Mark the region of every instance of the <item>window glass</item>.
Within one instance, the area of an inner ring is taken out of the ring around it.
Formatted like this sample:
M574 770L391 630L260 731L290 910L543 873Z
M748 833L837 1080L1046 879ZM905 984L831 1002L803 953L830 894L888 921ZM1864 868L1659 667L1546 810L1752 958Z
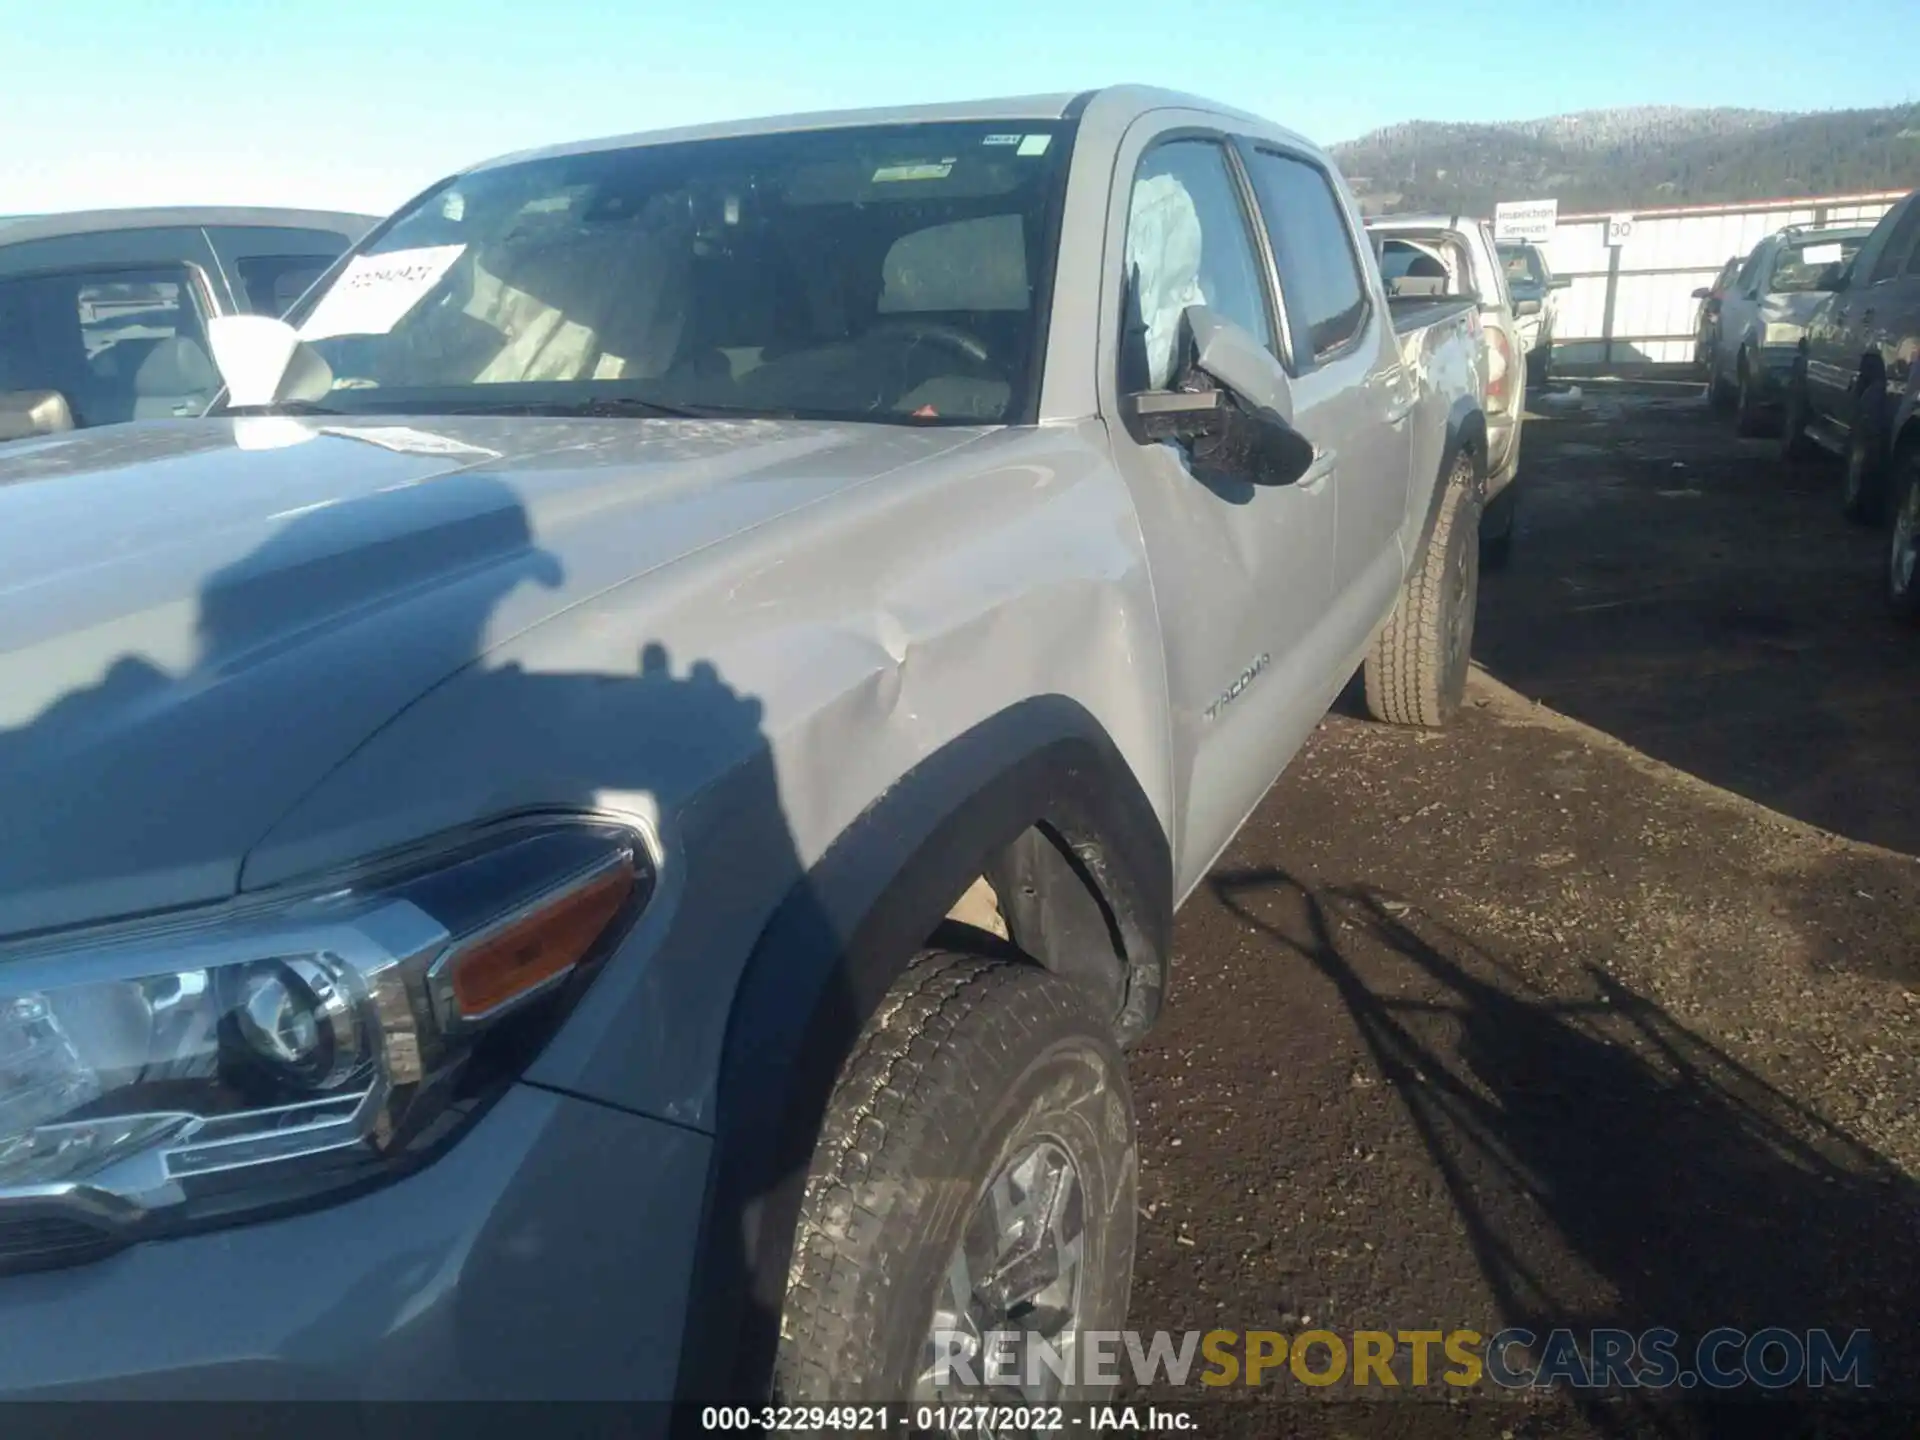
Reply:
M1885 245L1880 253L1873 273L1866 283L1875 283L1899 274L1903 268L1910 248L1920 239L1920 204L1909 200L1905 205L1904 213L1893 223Z
M1816 290L1824 272L1830 263L1850 264L1864 243L1864 236L1853 236L1838 240L1831 240L1812 235L1781 247L1767 288L1772 293L1801 293Z
M1070 126L1004 122L865 127L775 133L586 152L489 167L462 176L413 205L287 316L333 371L328 407L355 413L492 406L559 413L626 400L716 413L992 422L1021 420L1041 357L1035 278L1049 274L1052 218L1063 195Z
M1182 314L1189 305L1203 304L1270 347L1274 341L1248 219L1219 143L1203 140L1181 140L1160 145L1143 157L1131 191L1127 241L1129 386L1164 389L1174 381Z
M234 263L241 280L242 302L249 313L280 317L326 270L336 257L324 255L274 255L242 256Z
M195 289L183 267L169 266L134 270L40 275L0 280L0 390L51 389L64 394L78 426L199 413L218 390L218 379L205 346L204 323Z
M1753 285L1765 261L1767 252L1770 247L1763 244L1755 248L1738 271L1736 288L1745 291Z
M1255 191L1275 250L1282 294L1297 354L1321 357L1347 343L1360 332L1367 315L1366 293L1348 225L1327 175L1311 164L1273 152L1256 151L1249 163Z

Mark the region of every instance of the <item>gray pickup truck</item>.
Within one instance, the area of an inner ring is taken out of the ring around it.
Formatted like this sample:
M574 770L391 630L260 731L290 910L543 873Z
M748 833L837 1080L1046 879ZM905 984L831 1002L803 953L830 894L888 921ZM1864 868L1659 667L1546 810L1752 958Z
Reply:
M1008 1329L1058 1350L1125 1317L1135 1230L1136 1138L1122 1051L1162 1008L1173 914L1357 670L1379 718L1438 725L1460 702L1472 629L1487 442L1479 320L1469 300L1389 304L1347 188L1320 149L1262 120L1179 95L1126 87L1084 95L782 119L573 145L481 165L435 186L378 227L290 316L217 319L208 337L229 389L213 415L21 441L0 467L0 1270L0 1396L908 1400L964 1392L982 1335Z

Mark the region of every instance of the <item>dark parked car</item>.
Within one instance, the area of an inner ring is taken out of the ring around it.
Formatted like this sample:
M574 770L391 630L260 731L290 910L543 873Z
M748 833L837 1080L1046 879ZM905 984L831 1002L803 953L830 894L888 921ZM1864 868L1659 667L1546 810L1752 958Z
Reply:
M220 387L205 342L205 323L217 314L242 313L280 314L375 222L369 216L281 209L202 207L83 212L0 220L0 441L64 428L200 413Z
M1832 292L1810 316L1788 387L1782 446L1788 459L1800 458L1816 445L1846 458L1842 505L1848 517L1865 524L1877 523L1891 510L1895 518L1888 574L1890 600L1899 613L1915 615L1915 548L1920 536L1920 414L1916 414L1915 380L1920 377L1920 190L1906 197L1883 217L1849 264L1834 267L1821 283Z

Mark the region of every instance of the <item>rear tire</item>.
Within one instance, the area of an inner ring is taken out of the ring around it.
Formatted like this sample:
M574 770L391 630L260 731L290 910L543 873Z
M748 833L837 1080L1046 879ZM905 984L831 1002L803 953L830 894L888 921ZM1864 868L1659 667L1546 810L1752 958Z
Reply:
M1812 458L1818 448L1806 433L1811 414L1804 373L1797 367L1788 380L1783 401L1782 426L1779 439L1780 457L1788 464Z
M1891 543L1889 548L1888 597L1889 607L1896 616L1911 623L1920 623L1920 439L1904 446L1893 467L1893 519Z
M1708 386L1710 406L1716 411L1723 414L1735 411L1737 404L1737 390L1719 374L1717 367L1710 367Z
M1393 724L1431 728L1445 725L1457 711L1463 699L1469 663L1479 578L1479 532L1482 506L1475 456L1463 450L1446 478L1437 521L1424 553L1405 583L1395 607L1362 665L1367 709L1375 719Z
M1519 479L1516 475L1499 494L1486 504L1480 525L1479 563L1481 572L1504 569L1510 564L1517 522L1517 507Z
M1080 989L1036 967L949 952L925 951L884 998L842 1071L818 1142L800 1217L782 1317L774 1396L782 1404L937 1400L929 1375L935 1329L1116 1330L1125 1324L1135 1239L1137 1160L1134 1119L1125 1067L1111 1032ZM1056 1277L1032 1296L982 1295L972 1283L1009 1268L1012 1256L1024 1281ZM947 1392L1019 1404L1006 1390ZM1046 1402L1104 1397L1073 1389ZM994 1267L970 1263L983 1246Z
M1764 436L1774 422L1774 417L1761 401L1757 382L1752 374L1748 357L1743 353L1739 360L1734 405L1736 435L1749 438Z
M1875 420L1883 406L1882 392L1876 387L1857 397L1854 405L1846 455L1841 500L1843 514L1854 523L1870 526L1879 524L1884 512L1886 496L1885 465Z

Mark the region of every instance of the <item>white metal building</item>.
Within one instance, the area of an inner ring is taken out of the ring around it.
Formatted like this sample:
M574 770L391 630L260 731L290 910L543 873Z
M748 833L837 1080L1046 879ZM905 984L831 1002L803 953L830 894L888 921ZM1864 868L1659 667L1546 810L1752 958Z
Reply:
M1648 210L1632 214L1630 232L1622 245L1608 245L1610 215L1602 214L1559 215L1553 238L1543 246L1554 274L1574 277L1572 287L1559 293L1553 365L1557 371L1595 374L1636 372L1692 363L1699 302L1691 292L1711 284L1729 257L1747 255L1762 238L1790 224L1872 224L1907 192L1901 191Z

